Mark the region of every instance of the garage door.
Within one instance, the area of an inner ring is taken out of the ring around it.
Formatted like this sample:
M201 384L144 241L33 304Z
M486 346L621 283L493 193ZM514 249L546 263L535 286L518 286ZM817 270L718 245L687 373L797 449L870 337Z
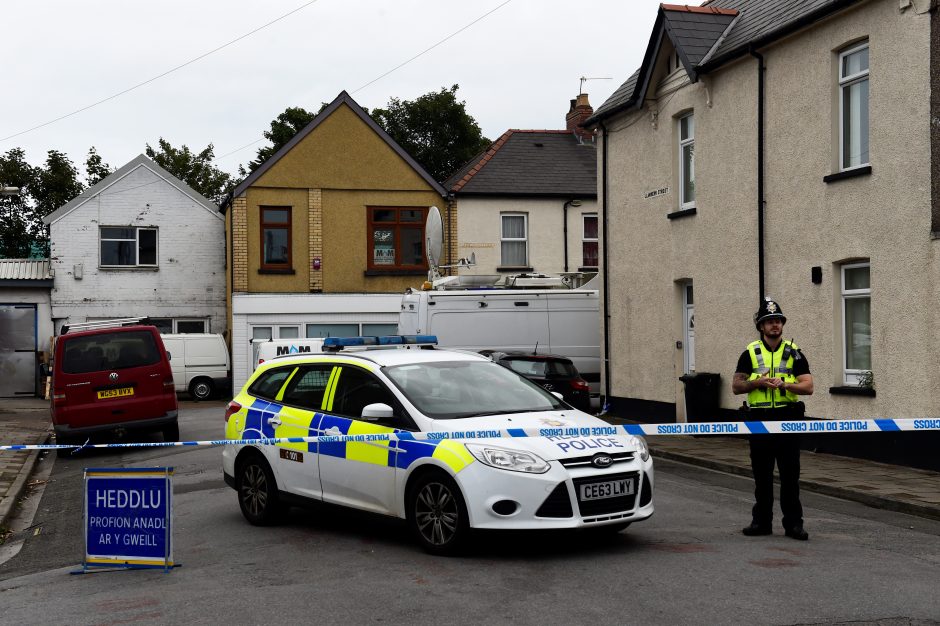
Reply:
M0 397L9 397L35 394L36 387L37 315L36 305L29 304L11 305L0 304Z

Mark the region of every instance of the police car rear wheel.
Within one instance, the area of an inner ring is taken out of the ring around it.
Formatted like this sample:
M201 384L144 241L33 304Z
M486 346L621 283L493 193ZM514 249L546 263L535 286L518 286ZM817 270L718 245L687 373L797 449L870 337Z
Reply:
M417 538L426 551L434 554L447 555L457 553L463 546L469 533L468 517L462 496L455 482L443 473L436 472L420 477L410 492L408 510L410 523Z
M283 510L278 498L278 492L276 482L270 469L264 461L255 455L241 463L237 473L238 479L237 489L240 507L244 516L251 524L260 526L273 524L278 520Z

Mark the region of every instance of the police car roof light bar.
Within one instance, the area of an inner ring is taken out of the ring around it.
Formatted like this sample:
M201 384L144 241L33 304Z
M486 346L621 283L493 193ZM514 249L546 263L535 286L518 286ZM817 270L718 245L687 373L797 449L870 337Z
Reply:
M349 347L380 346L407 346L411 345L422 346L433 346L438 344L437 336L431 335L396 335L394 336L370 336L348 337L328 337L323 340L322 349L326 352L334 352Z

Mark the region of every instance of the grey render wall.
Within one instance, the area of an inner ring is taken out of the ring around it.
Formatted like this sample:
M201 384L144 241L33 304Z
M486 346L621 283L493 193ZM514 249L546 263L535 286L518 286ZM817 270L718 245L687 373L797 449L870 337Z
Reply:
M940 359L931 344L940 330L937 242L931 238L930 147L930 15L898 8L896 1L867 2L761 50L767 65L766 120L766 292L780 301L789 321L784 332L806 350L816 381L816 393L807 402L808 414L822 417L907 417L940 413L940 398L932 391L940 382ZM611 396L675 404L682 420L682 356L675 342L682 338L681 281L692 280L695 292L696 370L722 373L722 407L732 409L744 399L730 394L730 381L738 355L757 335L751 319L758 300L757 251L757 60L748 56L691 85L675 76L661 83L655 103L655 124L649 108L610 119L608 147ZM825 184L822 177L837 170L837 51L866 36L871 44L871 175ZM877 398L830 395L829 388L843 384L839 264L854 259L871 259L873 359ZM697 215L669 221L665 214L678 209L676 117L691 110L695 115ZM822 266L822 284L812 284L809 269ZM647 199L646 192L667 187L672 192Z
M73 323L90 318L135 317L210 317L210 332L222 332L226 329L224 231L222 215L205 207L144 165L140 165L98 194L93 196L51 225L51 260L55 276L52 294L52 314L55 319L71 318ZM109 226L158 226L158 269L103 269L99 267L99 229L100 225ZM73 273L75 266L82 265L82 279L77 279Z

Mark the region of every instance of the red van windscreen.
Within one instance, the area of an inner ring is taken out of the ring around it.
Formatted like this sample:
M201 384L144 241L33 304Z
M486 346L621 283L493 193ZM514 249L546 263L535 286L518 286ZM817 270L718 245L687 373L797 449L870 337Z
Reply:
M157 364L162 359L151 332L145 331L133 331L131 332L105 333L67 339L64 351L62 371L69 374L80 374L92 372L144 366Z

